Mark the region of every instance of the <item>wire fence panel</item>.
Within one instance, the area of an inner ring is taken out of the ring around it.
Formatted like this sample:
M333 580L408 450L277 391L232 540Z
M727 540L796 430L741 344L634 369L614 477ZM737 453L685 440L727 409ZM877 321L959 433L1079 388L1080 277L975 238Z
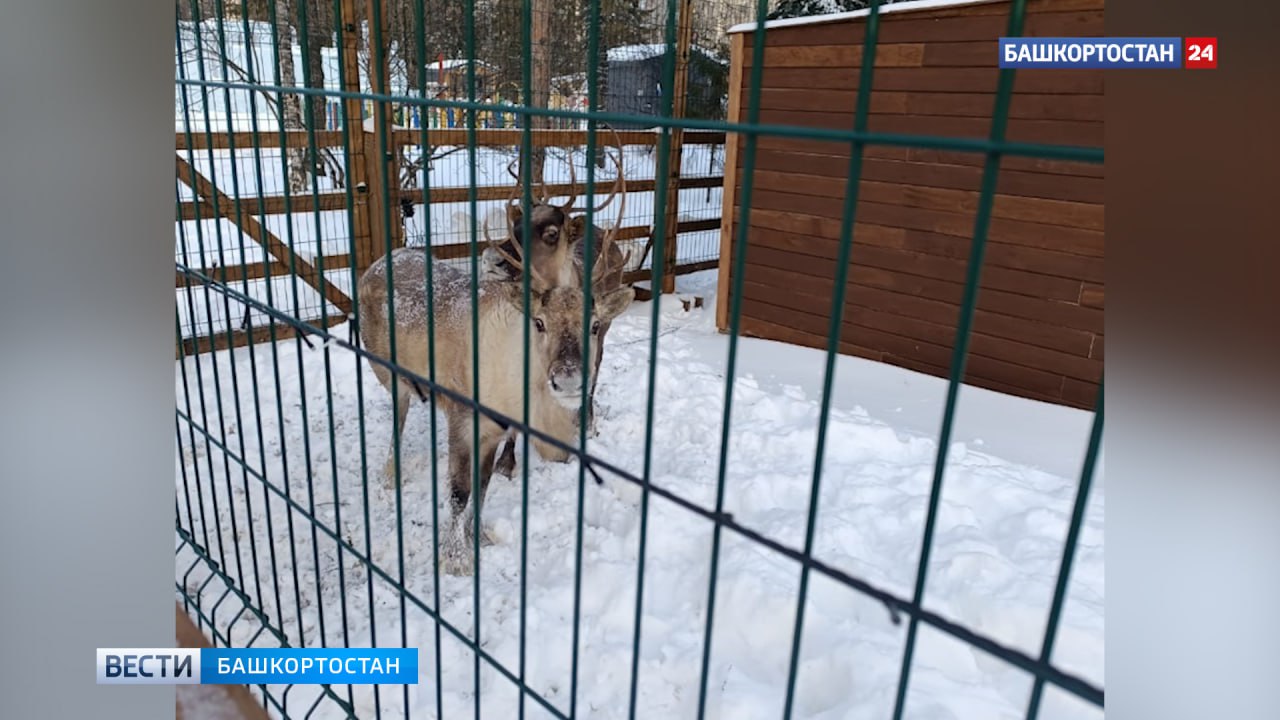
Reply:
M998 70L983 138L877 132L875 86L894 64L861 62L831 112L852 113L849 128L777 122L765 83L803 51L770 44L767 17L866 7L856 40L863 57L881 58L883 4L662 0L553 3L543 0L178 0L175 29L176 595L214 645L238 647L419 647L420 682L404 686L257 686L254 691L273 718L1096 717L1101 714L1101 387L1092 417L1067 425L1088 442L1068 468L1048 472L958 443L961 394L1002 164L1010 158L1102 163L1100 148L1008 141L1016 73ZM936 437L914 437L846 400L882 388L850 388L836 374L859 371L839 357L850 333L845 323L867 200L860 197L867 159L888 147L965 154L982 172ZM825 353L798 354L741 336L751 214L772 189L757 179L763 138L841 146L839 203ZM994 0L974 27L1012 37L1026 32L1027 12L1053 0ZM704 296L718 266L728 286L725 335L671 294ZM810 362L809 388L760 380L760 368L789 379Z

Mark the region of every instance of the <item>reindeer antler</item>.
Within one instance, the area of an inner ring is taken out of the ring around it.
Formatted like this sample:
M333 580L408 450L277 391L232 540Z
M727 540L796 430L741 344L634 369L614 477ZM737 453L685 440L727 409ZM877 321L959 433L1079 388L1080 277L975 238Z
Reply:
M591 284L594 292L600 292L604 289L602 285L603 281L615 272L619 272L625 268L631 257L631 251L624 251L620 262L616 264L610 261L610 252L615 244L615 232L610 231L605 234L598 252L591 266Z
M577 198L576 189L576 169L573 159L573 153L569 152L567 156L567 160L570 176L568 196L568 200L564 203L556 206L563 211L566 215L570 213L574 202ZM546 187L539 180L539 184L543 192L542 202L549 204L550 194L546 191Z
M596 212L608 205L620 191L621 197L619 203L619 209L616 224L606 233L606 239L610 241L614 240L621 229L625 214L625 206L627 194L623 160L624 148L620 137L616 131L611 128L617 141L618 153L615 161L617 168L617 189ZM623 263L624 268L631 253L627 252L627 257Z
M605 202L598 206L577 210L589 210L593 214L597 214L613 202L614 198L621 196L617 218L617 220L605 234L601 244L606 245L616 241L625 217L626 187L625 174L623 164L624 146L620 136L611 126L610 130L614 135L618 152L614 158L617 174L613 189Z
M482 223L482 230L484 238L499 256L514 267L518 273L522 273L527 266L530 276L534 288L544 288L549 287L549 283L541 275L533 264L526 266L524 259L524 248L522 243L515 241L515 229L511 214L507 211L506 215L507 231L507 239L498 242L489 235L487 216ZM519 204L519 184L513 188L505 203L506 208L511 209ZM511 173L512 163L507 166ZM513 177L519 179L512 171ZM507 250L508 245L512 250Z
M482 231L485 239L497 254L516 269L517 273L521 273L527 268L530 273L531 287L537 289L549 287L549 283L543 278L534 265L526 265L524 261L522 244L514 241L514 236L509 234L508 240L499 242L489 235L488 224L488 217L482 223ZM511 224L508 220L508 227L511 228ZM512 248L509 252L506 247Z
M623 177L622 162L624 147L620 136L615 129L610 126L609 129L615 137L618 154L614 160L617 167L618 173L609 197L601 205L592 207L593 214L598 214L603 210L618 196L620 191L625 195L625 178Z
M574 190L576 183L576 170L570 153L568 161L570 175L569 192L569 198L565 203L554 206L561 209L566 213L570 212L576 197ZM532 184L539 191L534 197L535 202L542 204L551 205L549 201L551 196L545 182L542 178L532 179ZM508 163L507 170L519 186L522 182L520 177L513 168L519 158L517 158Z
M519 159L519 155L506 165L508 173L512 176L515 181L511 193L506 200L504 204L504 209L508 218L510 218L510 211L519 204L519 191L521 187L521 179L514 167Z

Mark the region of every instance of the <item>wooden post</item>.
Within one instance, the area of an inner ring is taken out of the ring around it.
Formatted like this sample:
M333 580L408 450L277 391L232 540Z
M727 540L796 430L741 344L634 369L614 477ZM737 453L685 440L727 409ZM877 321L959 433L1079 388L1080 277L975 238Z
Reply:
M725 160L723 177L721 230L716 310L718 331L726 332L729 325L729 297L731 258L733 243L733 228L737 217L734 206L737 186L737 160L740 138L736 133L728 132L725 139ZM730 73L727 90L728 94L728 105L727 120L733 124L740 120L743 89L743 77L745 54L745 32L732 35Z
M532 0L532 24L530 31L532 61L531 74L531 100L533 107L541 109L549 108L550 102L551 70L549 41L551 12L551 4L546 0ZM530 178L534 188L545 180L544 170L546 154L546 147L533 147L530 165ZM531 129L548 129L552 126L548 116L529 116L528 121Z
M664 272L662 292L667 294L675 292L675 272L678 258L677 247L679 212L679 183L681 175L683 128L675 126L672 130L668 169L666 207L654 211L665 211L665 225ZM678 15L678 26L676 50L674 87L669 89L673 94L672 118L683 118L686 112L689 58L692 38L692 0L680 0Z
M370 263L386 254L389 233L392 249L404 247L404 228L399 200L399 165L395 139L390 127L392 119L388 110L383 121L378 123L375 110L374 131L365 133L364 154L367 171L370 253ZM385 136L386 156L381 155L382 141L380 136ZM383 166L385 162L387 185L384 191ZM389 217L390 226L384 227L384 222Z
M392 127L394 122L393 109L386 100L373 103L371 115L372 132L365 133L364 150L368 189L369 228L371 237L371 262L386 254L388 237L392 249L404 246L404 229L399 200L399 156ZM389 94L389 48L384 44L381 48L369 47L370 82L376 94ZM384 8L380 18L384 43L389 43L389 18ZM369 42L374 40L371 28ZM369 22L373 20L371 12ZM384 185L384 167L386 181Z
M241 217L239 226L269 254L295 269L298 276L346 314L352 311L352 301L343 291L327 279L307 260L296 256L292 249L273 234L252 214ZM207 178L194 169L184 158L175 155L177 178L215 208L227 208L233 206L233 200L219 189Z
M343 101L343 121L350 139L350 175L347 182L351 183L353 200L351 232L358 273L363 273L379 256L373 252L372 231L370 225L370 189L366 150L366 134L363 128L363 103L361 99L349 98ZM360 93L360 58L361 42L359 30L363 19L356 9L360 3L356 0L341 0L341 14L339 30L343 49L343 62L340 71L340 87L345 92Z

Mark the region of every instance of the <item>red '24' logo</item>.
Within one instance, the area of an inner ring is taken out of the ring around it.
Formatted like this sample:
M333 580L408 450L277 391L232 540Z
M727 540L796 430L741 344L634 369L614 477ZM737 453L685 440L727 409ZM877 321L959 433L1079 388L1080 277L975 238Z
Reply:
M1213 69L1217 67L1217 37L1205 37L1193 38L1189 37L1184 40L1184 66L1188 69Z

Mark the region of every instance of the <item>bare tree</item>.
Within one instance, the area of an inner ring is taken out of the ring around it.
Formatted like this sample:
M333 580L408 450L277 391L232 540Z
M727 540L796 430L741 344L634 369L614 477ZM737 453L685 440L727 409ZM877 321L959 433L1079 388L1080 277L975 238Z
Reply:
M222 24L222 30L229 38L238 36L245 50L246 63L242 64L224 53L217 30L200 27L193 28L190 42L184 41L188 35L184 32L180 61L186 66L203 59L206 66L212 65L218 79L222 79L224 70L227 80L244 84L267 85L273 84L270 70L266 69L256 48L270 43L251 23L246 34L242 26L243 18L237 5L226 3L222 18L215 15L210 17ZM312 162L309 157L302 168L314 165L317 176L329 177L335 187L344 187L345 175L342 164L329 148L319 148L319 157ZM280 105L274 93L258 89L244 92L261 98L253 107L258 111L265 110L279 126L289 127L281 116ZM322 123L325 116L324 98L316 97L316 123ZM187 99L190 109L203 109L203 98L197 95ZM318 44L309 41L308 56L323 59ZM312 75L312 85L323 87L323 69L319 75ZM257 21L266 20L266 15L255 17L252 9L255 3L250 3L249 19ZM203 13L205 4L216 11L217 3L205 0L198 7ZM191 6L182 4L188 15L192 15ZM262 3L261 12L266 13L268 8ZM305 124L299 123L294 129L304 128ZM281 35L289 33L287 26ZM282 80L286 71L282 68Z
M304 61L307 67L307 78L311 87L324 89L326 81L323 58L323 49L335 42L333 8L332 2L327 0L304 0L299 9L305 11L307 30ZM327 99L321 95L314 95L309 98L313 123L323 126L327 115ZM325 164L319 158L309 162L319 176L324 176L326 172ZM298 25L302 25L300 16Z
M276 0L274 21L278 32L277 57L277 67L281 87L297 87L293 56L293 30L292 21L295 0ZM308 175L307 168L307 153L305 148L290 148L286 150L289 187L293 193L305 193L307 186ZM295 93L282 93L281 103L282 109L282 125L287 130L305 130L300 97Z

